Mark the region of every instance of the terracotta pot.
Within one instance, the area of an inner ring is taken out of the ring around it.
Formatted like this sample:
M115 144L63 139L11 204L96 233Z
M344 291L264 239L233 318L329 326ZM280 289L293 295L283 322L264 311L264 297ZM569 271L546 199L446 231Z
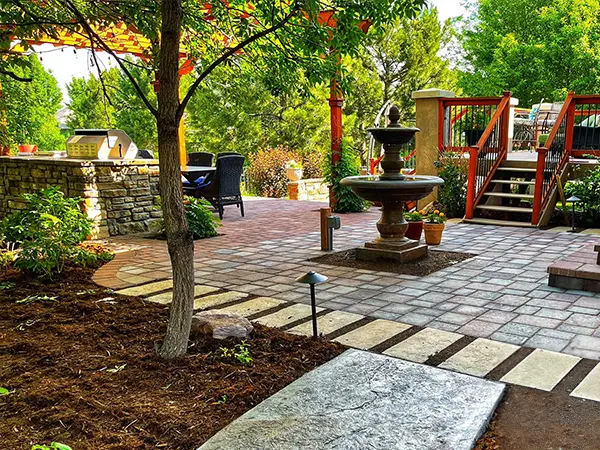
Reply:
M405 234L405 237L409 239L416 240L420 240L423 228L423 221L415 221L411 222L408 222L408 228Z
M287 168L287 175L290 181L298 181L302 179L303 169L299 168L300 169L294 168Z
M26 153L33 153L37 151L37 145L25 144L23 145L19 145L18 148L19 152Z
M423 228L424 228L426 244L430 245L439 245L441 241L443 231L446 224L424 223Z

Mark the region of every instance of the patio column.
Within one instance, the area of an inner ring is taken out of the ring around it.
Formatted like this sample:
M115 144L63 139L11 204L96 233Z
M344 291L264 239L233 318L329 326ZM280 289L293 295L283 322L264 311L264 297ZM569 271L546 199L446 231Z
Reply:
M331 79L330 97L328 100L330 108L331 136L331 160L333 168L341 160L342 154L342 149L341 144L343 133L342 113L344 100L335 77ZM330 188L329 202L330 208L334 208L337 199L335 198L332 186Z
M434 164L438 159L439 134L443 128L444 114L440 107L440 100L444 98L452 98L456 96L453 92L439 89L427 89L412 92L412 97L415 101L416 105L416 127L421 130L416 135L416 173L419 175L433 175L437 176L437 169ZM417 206L420 209L437 199L437 187L433 193L423 199L418 201Z

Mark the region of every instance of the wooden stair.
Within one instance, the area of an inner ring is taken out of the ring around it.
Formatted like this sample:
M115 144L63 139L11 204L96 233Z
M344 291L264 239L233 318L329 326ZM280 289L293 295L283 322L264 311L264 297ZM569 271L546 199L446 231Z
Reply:
M532 220L536 165L535 161L517 161L505 160L500 164L482 197L480 201L475 207L473 219L465 219L465 222L488 225L527 227L533 227Z

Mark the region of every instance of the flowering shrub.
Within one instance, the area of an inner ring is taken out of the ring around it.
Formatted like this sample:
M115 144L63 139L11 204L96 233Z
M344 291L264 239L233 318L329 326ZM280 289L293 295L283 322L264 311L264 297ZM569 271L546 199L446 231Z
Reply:
M324 157L323 152L316 149L313 150L305 153L301 156L303 168L303 178L307 179L318 178L323 178L323 167Z
M297 155L291 151L282 147L261 149L248 155L249 165L246 171L250 190L253 194L264 197L284 198L287 194L287 188L288 178L286 172L286 166L289 161L299 159Z
M443 205L443 209L452 217L460 217L464 216L466 208L466 199L468 176L468 159L464 158L460 155L443 154L435 164L438 170L438 176L444 180L444 185L438 187L438 201Z

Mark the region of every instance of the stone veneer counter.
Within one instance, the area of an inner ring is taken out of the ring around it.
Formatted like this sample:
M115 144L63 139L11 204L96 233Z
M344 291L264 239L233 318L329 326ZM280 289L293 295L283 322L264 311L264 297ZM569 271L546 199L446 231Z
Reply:
M33 193L50 186L58 186L69 197L81 197L84 201L83 207L88 216L94 223L93 236L97 238L156 230L162 226L162 213L160 208L158 187L159 171L157 160L89 160L30 156L32 157L0 157L0 218L25 207L25 202L21 194Z

